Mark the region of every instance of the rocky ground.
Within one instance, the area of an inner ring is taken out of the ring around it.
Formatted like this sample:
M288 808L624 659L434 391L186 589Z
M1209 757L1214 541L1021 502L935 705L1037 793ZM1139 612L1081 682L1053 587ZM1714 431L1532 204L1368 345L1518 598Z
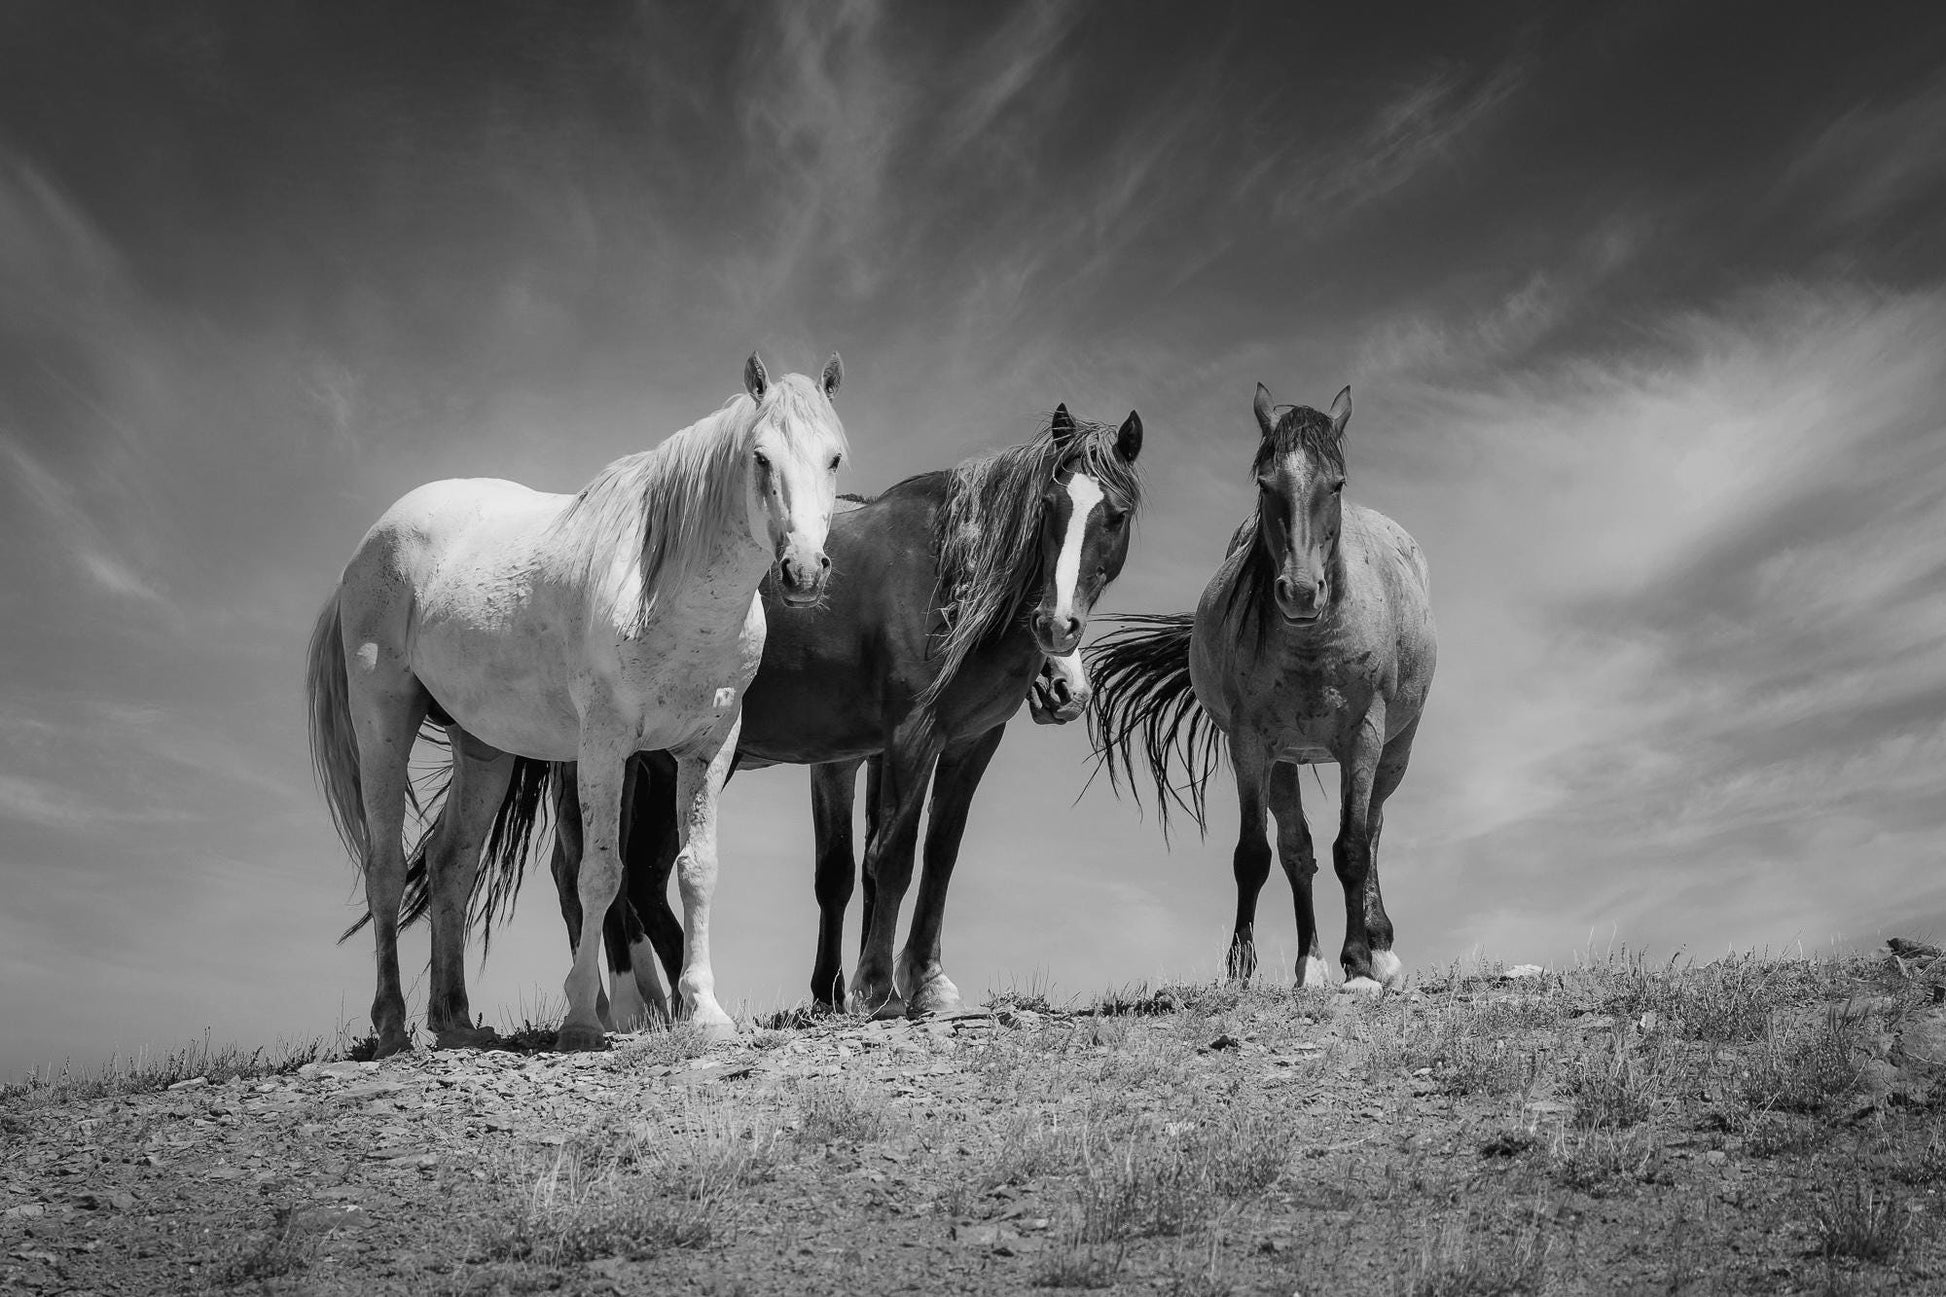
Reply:
M752 1025L735 1044L710 1047L680 1028L623 1037L606 1053L426 1052L383 1062L224 1059L180 1079L166 1071L37 1082L0 1098L0 1291L31 1293L714 1293L1007 1292L1067 1288L1202 1294L1946 1293L1946 1015L1936 951L1911 947L1846 963L1746 960L1665 969L1622 958L1568 972L1456 970L1379 1001L1315 991L1206 985L1124 993L1078 1009L1014 995L975 1015L917 1023L838 1020Z

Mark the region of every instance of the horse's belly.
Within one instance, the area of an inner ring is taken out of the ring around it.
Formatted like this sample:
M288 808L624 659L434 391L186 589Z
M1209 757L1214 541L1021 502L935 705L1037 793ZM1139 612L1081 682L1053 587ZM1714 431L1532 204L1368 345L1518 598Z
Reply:
M486 628L453 619L431 618L420 622L412 644L412 669L438 703L463 729L491 746L523 756L551 760L572 760L578 748L579 721L564 669L565 653L550 637L501 626L495 634Z

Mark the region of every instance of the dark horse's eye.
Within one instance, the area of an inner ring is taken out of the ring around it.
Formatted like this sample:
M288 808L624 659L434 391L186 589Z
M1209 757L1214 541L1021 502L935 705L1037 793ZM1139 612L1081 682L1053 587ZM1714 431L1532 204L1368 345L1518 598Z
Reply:
M1103 520L1105 526L1111 529L1118 528L1123 524L1126 518L1126 511L1110 509L1104 511Z

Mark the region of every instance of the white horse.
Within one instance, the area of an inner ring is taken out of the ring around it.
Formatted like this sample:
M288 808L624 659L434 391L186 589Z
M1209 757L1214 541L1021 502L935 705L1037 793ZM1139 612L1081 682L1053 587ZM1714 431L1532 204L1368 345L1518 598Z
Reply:
M792 374L773 384L755 353L744 367L746 393L652 449L613 462L576 496L545 494L502 480L432 482L403 497L367 533L322 612L311 640L307 685L313 758L340 834L363 871L377 949L377 992L372 1012L380 1056L408 1048L397 951L408 755L424 718L446 725L456 759L444 849L432 852L433 987L459 990L432 996L428 1022L442 1046L477 1042L462 982L466 908L482 842L517 756L576 763L586 855L578 884L584 913L603 914L619 889L623 765L634 751L667 749L678 760L684 948L680 988L695 1023L718 1035L735 1029L714 996L708 937L709 907L716 875L715 806L737 744L741 698L760 661L766 622L757 586L774 563L786 602L805 605L820 598L830 563L823 552L847 442L831 401L843 373L834 353L817 382ZM599 1048L600 924L589 924L575 950L559 1049Z

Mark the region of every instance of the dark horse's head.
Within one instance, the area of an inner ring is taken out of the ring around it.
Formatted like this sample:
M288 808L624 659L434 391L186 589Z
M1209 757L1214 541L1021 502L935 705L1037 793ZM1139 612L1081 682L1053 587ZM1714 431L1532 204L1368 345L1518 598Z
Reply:
M1093 602L1123 568L1129 542L1129 519L1138 501L1132 468L1142 446L1143 425L1133 410L1108 441L1105 429L1080 431L1063 404L1055 410L1049 427L1056 454L1055 469L1044 488L1042 501L1040 599L1031 616L1031 629L1040 648L1053 658L1070 654L1079 646Z
M1258 384L1253 407L1263 436L1252 464L1258 490L1258 541L1274 574L1273 594L1279 611L1287 622L1300 625L1316 621L1330 604L1343 514L1342 494L1346 479L1342 440L1352 409L1350 386L1340 391L1327 414L1302 406L1275 408L1269 390Z

